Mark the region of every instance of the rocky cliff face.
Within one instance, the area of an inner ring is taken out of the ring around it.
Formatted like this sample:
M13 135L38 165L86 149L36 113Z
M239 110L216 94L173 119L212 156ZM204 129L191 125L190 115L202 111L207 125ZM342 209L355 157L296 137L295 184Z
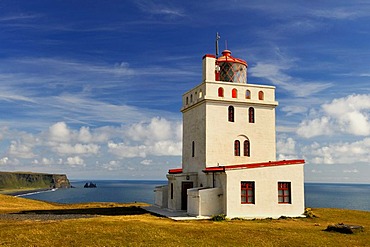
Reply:
M17 172L0 172L0 189L12 189L35 188L70 188L71 186L70 182L65 174L51 174L39 173Z

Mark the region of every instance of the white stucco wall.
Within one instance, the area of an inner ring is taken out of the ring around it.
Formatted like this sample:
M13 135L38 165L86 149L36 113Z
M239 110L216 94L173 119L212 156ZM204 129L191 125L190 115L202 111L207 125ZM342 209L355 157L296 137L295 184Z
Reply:
M155 193L155 202L154 204L159 207L164 208L168 208L168 185L162 185L164 186L159 186L155 187L154 191Z
M304 183L303 164L291 165L235 170L226 171L227 180L226 197L226 204L225 213L229 218L237 217L260 218L272 217L277 218L281 216L297 217L302 215L304 212ZM255 204L241 204L241 181L255 181ZM291 204L278 204L278 182L291 182Z
M194 216L210 216L219 214L223 212L223 193L221 188L196 188L188 190L188 214Z
M278 104L275 100L274 92L275 88L271 86L222 82L211 82L207 81L197 86L183 95L183 100L184 104L182 109L183 115L183 168L184 172L200 172L206 167L270 161L276 160L275 114L275 108ZM243 142L248 138L250 142L250 149L251 153L250 157L243 156ZM238 139L241 143L241 156L234 156L234 141ZM228 106L234 106L234 122L228 122ZM248 113L250 106L254 108L255 123L249 123L249 113ZM238 90L238 98L231 98L231 92L234 88ZM218 97L218 87L224 88L224 97ZM195 141L195 157L191 157L192 151L192 141ZM264 99L259 101L258 96L259 91L264 91ZM251 92L251 99L246 99L245 94L246 89ZM202 97L194 97L200 93L202 90Z
M205 139L206 131L205 129L206 125L205 123L206 121L205 104L203 103L184 112L183 113L183 138L182 161L182 166L184 173L193 172L200 172L204 169L206 160L205 159L206 156L205 151ZM194 156L192 158L192 144L193 140L195 145Z

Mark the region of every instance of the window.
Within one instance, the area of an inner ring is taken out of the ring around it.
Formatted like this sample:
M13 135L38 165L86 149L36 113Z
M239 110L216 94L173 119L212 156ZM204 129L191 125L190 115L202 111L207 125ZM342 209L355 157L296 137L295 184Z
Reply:
M255 121L254 112L254 108L252 107L250 107L248 111L250 112L248 112L249 114L249 123L254 123Z
M173 187L173 183L171 183L170 192L170 198L173 199L173 190L174 192Z
M192 157L195 157L195 143L193 140L192 145Z
M237 98L237 89L233 88L235 89L232 89L232 98Z
M190 97L190 101L192 104L193 100L193 95L191 93Z
M264 100L264 92L263 91L259 91L258 96L259 100Z
M224 89L221 87L219 87L218 90L218 96L220 97L224 97Z
M250 157L250 144L249 140L245 140L244 143L244 156Z
M254 204L255 202L255 195L254 197L255 192L254 187L255 189L255 183L253 182L245 181L247 182L243 181L241 183L241 204Z
M250 90L246 90L246 93L245 98L247 99L251 99L251 94Z
M186 99L186 105L188 105L188 101L189 101L187 96Z
M202 98L203 94L202 95L202 90L200 90L199 93L199 98Z
M240 141L239 140L235 140L234 145L234 155L236 156L240 156Z
M278 203L281 204L290 204L291 202L291 183L289 182L278 182Z
M233 106L229 106L228 109L228 121L230 122L234 122L234 108Z

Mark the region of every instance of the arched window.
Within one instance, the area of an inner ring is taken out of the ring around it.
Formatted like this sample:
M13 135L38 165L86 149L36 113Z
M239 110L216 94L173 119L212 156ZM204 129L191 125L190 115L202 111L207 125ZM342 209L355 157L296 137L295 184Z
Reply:
M259 100L264 100L264 92L263 91L259 91L258 96Z
M233 88L235 89L232 89L232 98L237 98L237 89Z
M186 105L188 105L188 101L189 101L187 96L186 99Z
M247 99L251 99L251 94L250 90L246 90L246 93L245 98Z
M244 143L244 156L250 157L250 144L249 140L245 140Z
M234 122L234 108L233 106L229 106L228 109L228 121L230 122Z
M220 97L224 97L224 89L221 87L219 87L218 90L218 96Z
M251 107L249 109L249 123L254 123L255 122L255 118L254 109L255 108Z
M199 98L202 98L203 94L202 96L202 90L200 90L199 93Z
M235 140L234 145L234 155L236 156L240 156L240 141L239 140Z
M192 141L192 157L195 157L195 143L196 142Z
M193 100L193 95L191 93L190 97L190 101L192 104Z

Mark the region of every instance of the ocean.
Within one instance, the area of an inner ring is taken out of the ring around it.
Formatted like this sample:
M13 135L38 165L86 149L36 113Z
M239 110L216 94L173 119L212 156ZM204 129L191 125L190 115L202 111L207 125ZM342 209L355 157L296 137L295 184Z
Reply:
M52 202L65 203L98 202L118 202L122 203L131 202L144 202L154 204L154 187L160 185L166 184L166 181L152 180L98 180L93 182L97 184L97 188L83 188L84 184L91 181L70 181L75 188L67 189L61 189L50 191L32 193L20 196L27 198ZM305 203L306 207L319 208L338 208L370 211L370 184L343 184L321 183L305 183Z

